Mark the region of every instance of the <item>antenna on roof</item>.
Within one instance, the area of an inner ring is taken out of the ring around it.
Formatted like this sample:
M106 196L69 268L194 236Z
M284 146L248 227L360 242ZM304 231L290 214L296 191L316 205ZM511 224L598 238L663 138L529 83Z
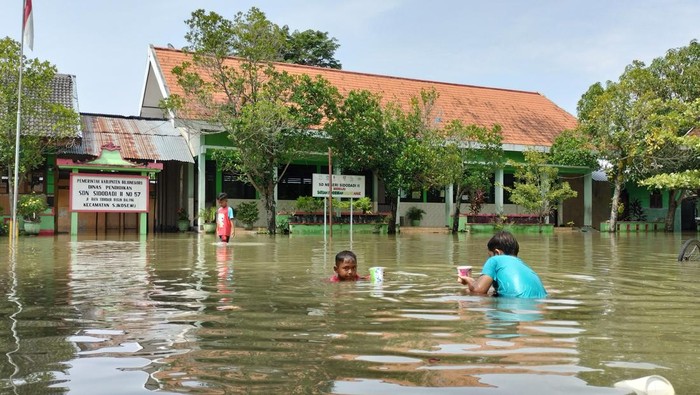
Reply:
M168 43L167 46L169 49L175 49L175 47L170 43Z

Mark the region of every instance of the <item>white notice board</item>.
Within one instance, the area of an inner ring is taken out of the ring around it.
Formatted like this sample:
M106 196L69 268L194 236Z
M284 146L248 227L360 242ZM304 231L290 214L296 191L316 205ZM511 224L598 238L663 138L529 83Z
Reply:
M70 182L70 212L128 212L133 213L148 212L149 180L147 176L103 174L71 173Z
M351 175L334 175L332 176L333 186L333 197L340 198L361 198L365 196L365 176ZM312 197L327 197L329 190L329 174L324 174L312 173Z

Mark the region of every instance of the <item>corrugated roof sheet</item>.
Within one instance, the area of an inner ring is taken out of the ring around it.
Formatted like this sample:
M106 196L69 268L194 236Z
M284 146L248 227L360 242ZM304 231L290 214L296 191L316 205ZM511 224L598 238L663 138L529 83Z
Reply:
M111 143L121 148L121 154L123 158L132 160L167 161L175 161L195 163L187 143L182 135L168 120L83 113L81 117L82 132L83 136L81 143L62 152L68 154L99 156L103 145Z
M365 89L382 95L384 101L396 101L408 109L411 98L420 95L421 89L435 88L439 95L436 105L437 115L444 124L456 119L468 124L490 127L496 124L501 125L503 134L503 143L530 146L551 146L555 137L564 130L576 128L577 124L576 118L539 93L420 80L282 63L275 63L276 68L295 75L304 74L311 76L321 75L337 88L344 96L351 90ZM168 90L172 94L185 95L172 71L175 66L180 66L184 61L192 62L191 54L173 49L154 47L153 51ZM204 109L193 106L182 111L183 117L193 119L205 118ZM227 58L224 63L226 67L239 67L241 60L237 58ZM218 93L215 99L223 100L223 93ZM203 78L207 73L202 69Z

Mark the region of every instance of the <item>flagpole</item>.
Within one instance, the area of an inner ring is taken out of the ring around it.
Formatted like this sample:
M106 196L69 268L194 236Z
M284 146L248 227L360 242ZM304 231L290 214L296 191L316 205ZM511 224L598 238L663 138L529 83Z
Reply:
M19 60L18 99L16 121L15 152L15 157L13 183L12 217L10 233L10 237L13 243L16 241L19 230L17 226L17 213L18 191L18 174L19 164L20 142L21 118L21 109L22 87L24 53L25 7L26 0L24 0L22 10L22 23L21 46L21 51Z

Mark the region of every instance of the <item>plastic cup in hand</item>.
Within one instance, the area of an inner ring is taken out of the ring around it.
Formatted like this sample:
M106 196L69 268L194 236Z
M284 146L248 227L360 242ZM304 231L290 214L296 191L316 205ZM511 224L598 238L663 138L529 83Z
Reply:
M379 283L383 282L384 276L384 267L371 267L369 268L370 276L370 280L374 283Z
M459 266L458 265L457 270L459 276L467 277L471 277L472 267L473 266Z

